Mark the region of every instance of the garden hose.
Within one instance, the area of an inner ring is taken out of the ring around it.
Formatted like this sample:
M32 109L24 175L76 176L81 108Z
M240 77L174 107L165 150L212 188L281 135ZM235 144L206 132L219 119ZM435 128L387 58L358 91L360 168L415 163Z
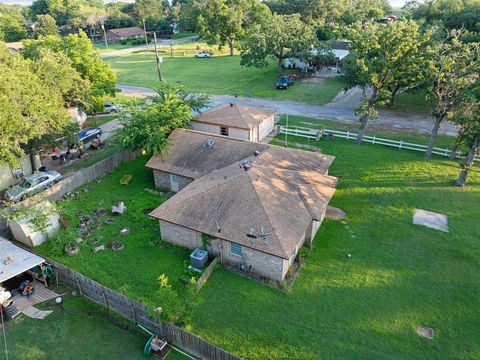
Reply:
M43 272L44 276L51 279L55 277L55 271L52 265L46 264L43 269Z
M144 348L144 355L149 356L151 352L152 348L151 347L151 343L155 337L155 335L151 335L150 339L147 342Z

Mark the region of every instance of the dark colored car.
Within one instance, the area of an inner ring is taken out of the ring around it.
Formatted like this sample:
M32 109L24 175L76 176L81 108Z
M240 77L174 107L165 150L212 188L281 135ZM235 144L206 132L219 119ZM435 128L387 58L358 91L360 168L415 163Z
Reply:
M286 78L284 77L280 77L276 84L276 88L281 90L288 89L288 82Z
M100 138L102 134L102 130L100 128L96 127L97 128L86 128L80 131L78 134L79 141L83 142L85 144L90 142L96 138Z
M283 80L284 79L287 81L288 85L289 86L290 86L294 85L294 81L293 77L289 76L283 76Z

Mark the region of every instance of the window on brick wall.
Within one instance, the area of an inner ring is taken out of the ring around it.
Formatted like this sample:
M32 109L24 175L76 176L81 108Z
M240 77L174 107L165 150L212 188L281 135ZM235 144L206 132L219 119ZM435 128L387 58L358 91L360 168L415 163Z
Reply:
M226 127L221 127L220 130L220 134L224 136L229 136L229 129Z
M238 244L232 243L231 244L231 253L235 255L242 256L242 246Z

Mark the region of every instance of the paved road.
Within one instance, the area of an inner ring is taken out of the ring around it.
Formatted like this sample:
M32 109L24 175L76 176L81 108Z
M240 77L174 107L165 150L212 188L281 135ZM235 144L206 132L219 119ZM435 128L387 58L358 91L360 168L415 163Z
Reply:
M234 102L238 104L270 108L275 109L281 114L297 115L309 117L324 118L346 123L358 123L358 118L355 114L353 109L334 102L324 106L283 100L273 100L254 98L236 97L221 95L216 95L211 97L212 101L224 103ZM388 110L381 110L378 118L373 123L378 126L396 129L403 129L416 130L422 132L430 132L433 126L433 119L427 115L412 114L395 112ZM123 95L142 97L155 95L155 92L149 88L133 86L117 85ZM455 126L450 123L445 123L438 133L450 135L455 135Z
M129 48L107 52L101 53L99 57L106 58L122 55L125 55L130 53L153 49L153 45L140 45L142 46L137 46ZM159 45L168 45L172 44L174 45L196 40L198 39L198 34L193 36L187 37L179 39L169 40L158 40L157 43Z

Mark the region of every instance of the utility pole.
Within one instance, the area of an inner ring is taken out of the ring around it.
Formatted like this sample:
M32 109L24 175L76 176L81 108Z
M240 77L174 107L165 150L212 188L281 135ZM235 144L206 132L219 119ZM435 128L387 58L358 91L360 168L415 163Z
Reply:
M101 28L102 28L104 36L105 45L108 50L108 45L106 33L103 19L102 21Z
M161 73L160 66L163 61L162 56L161 58L158 54L157 43L156 33L155 31L153 32L154 38L154 46L156 58L156 63L159 80L161 82L162 82L162 78Z
M148 41L146 29L145 20L143 17L142 22L143 20L143 26L144 32L145 42L148 47Z

